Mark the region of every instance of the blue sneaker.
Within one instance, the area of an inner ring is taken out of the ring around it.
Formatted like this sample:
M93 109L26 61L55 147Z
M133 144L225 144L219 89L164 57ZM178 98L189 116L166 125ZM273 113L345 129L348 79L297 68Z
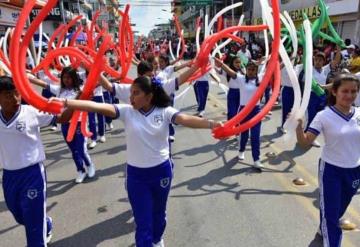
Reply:
M51 217L49 216L47 216L46 221L47 221L46 224L47 222L47 227L46 242L47 244L50 243L53 235L52 233L53 225L53 221Z

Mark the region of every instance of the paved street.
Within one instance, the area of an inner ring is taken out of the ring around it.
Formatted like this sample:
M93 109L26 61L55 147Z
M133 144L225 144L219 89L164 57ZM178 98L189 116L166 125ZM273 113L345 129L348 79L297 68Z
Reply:
M236 139L218 141L212 138L209 130L196 130L176 127L176 140L172 149L175 166L175 174L168 206L168 225L164 236L166 246L175 247L191 246L200 247L217 247L264 246L284 247L321 246L319 239L314 239L319 223L317 177L317 162L320 152L320 148L313 148L307 152L296 147L294 140L288 144L284 142L278 129L280 121L280 108L276 107L271 118L264 119L262 127L261 152L261 161L266 167L261 173L251 168L252 160L249 145L244 163L237 160L238 146ZM123 125L117 120L113 131L107 133L107 142L96 146L90 153L97 168L97 177L79 185L74 184L75 172L75 165L59 131L52 132L46 128L43 132L43 140L47 153L48 199L48 211L54 220L54 237L51 247L134 246L134 223L124 184L126 152L125 139ZM1 192L0 199L0 246L9 247L25 246L24 228L16 224L8 211ZM225 119L226 95L217 87L212 85L206 111L206 118ZM360 198L356 195L345 217L360 226ZM195 113L195 97L191 89L182 102L177 102L177 107L191 114ZM350 247L360 246L360 234L358 230L344 233L343 246ZM295 186L291 181L299 176L307 182L307 186ZM267 157L270 152L274 152L276 157Z

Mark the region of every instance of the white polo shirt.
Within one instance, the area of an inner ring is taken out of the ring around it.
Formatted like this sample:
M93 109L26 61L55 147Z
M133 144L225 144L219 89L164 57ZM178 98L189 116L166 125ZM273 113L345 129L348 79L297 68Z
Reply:
M7 170L16 170L24 168L40 162L44 162L45 158L44 148L40 137L40 127L44 127L49 125L55 120L55 116L40 112L30 105L21 105L18 111L10 121L6 121L0 110L0 164Z
M331 64L326 64L320 71L316 70L313 66L313 79L317 81L320 85L325 85L327 77L331 70L330 65Z
M344 115L333 106L329 106L317 114L309 127L308 131L318 136L322 132L324 136L325 143L321 155L322 160L333 165L344 168L353 168L360 165L360 108L356 107L352 107L352 113L348 116Z
M130 104L130 94L131 84L113 83L112 83L114 95L117 98L124 103ZM161 80L164 91L169 95L174 94L179 88L178 84L178 80L177 78L173 78L173 79L164 80L164 81Z
M172 75L175 71L175 66L167 66L167 67L162 70L161 70L157 73L156 78L157 78L162 81L164 81L170 79Z
M237 78L235 79L238 87L240 91L240 106L245 106L251 99L254 95L257 90L260 87L256 86L256 79L250 79L247 83L245 75L239 74L237 74ZM258 82L260 83L262 79L263 75L264 74L262 74L258 76ZM256 105L258 105L260 104L260 100L259 100Z
M74 90L76 89L71 89L61 88L60 84L56 84L50 83L49 85L48 83L48 88L52 94L56 95L56 97L70 99L75 99L78 94L78 91Z
M127 148L127 163L133 166L141 168L146 168L153 167L160 164L169 159L169 144L168 140L169 132L169 124L173 123L179 111L172 107L160 108L154 107L146 113L140 110L135 110L131 105L123 104L114 105L117 112L117 117L124 122L125 128Z

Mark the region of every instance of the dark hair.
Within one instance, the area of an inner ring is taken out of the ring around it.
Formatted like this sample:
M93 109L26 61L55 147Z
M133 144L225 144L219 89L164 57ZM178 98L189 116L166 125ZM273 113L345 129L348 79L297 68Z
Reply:
M77 91L81 90L80 89L80 86L82 81L79 76L77 72L77 70L70 66L66 67L65 66L61 72L60 78L61 84L61 88L65 88L65 86L63 82L63 77L65 74L69 75L72 80L73 84L73 88Z
M321 52L317 52L314 57L317 58L315 57L319 57L323 58L323 59L326 63L326 57L325 53Z
M152 99L151 104L157 107L161 107L162 108L170 106L171 100L167 93L164 90L162 86L160 81L155 78L151 78L147 76L140 76L134 80L133 84L137 85L140 89L142 91L146 94L148 94L152 93L153 95Z
M335 78L332 87L332 91L334 91L336 92L341 85L342 85L343 81L352 81L356 83L357 84L358 92L360 88L360 82L358 78L354 75L350 73L339 73ZM328 95L327 102L329 106L335 105L336 103L336 98L331 91Z
M12 78L8 76L0 76L0 92L5 91L11 91L16 89Z
M169 57L163 54L159 56L159 59L161 59L165 62L166 66L169 66L170 64Z
M237 72L240 70L237 68L235 68L234 63L235 60L238 59L241 61L240 57L236 56L231 56L231 58L229 62L229 66L233 71ZM227 81L229 82L231 78L229 75L226 75Z
M137 68L137 72L139 76L143 76L148 72L152 72L153 70L153 65L150 63L146 61L142 61L138 64Z
M246 68L251 67L255 67L257 69L257 73L255 85L258 87L260 85L258 75L258 65L252 61L249 61L247 65L246 64ZM245 82L248 83L250 79L247 75L246 73L245 78Z
M152 54L148 56L146 60L148 62L152 64L156 58L153 54Z

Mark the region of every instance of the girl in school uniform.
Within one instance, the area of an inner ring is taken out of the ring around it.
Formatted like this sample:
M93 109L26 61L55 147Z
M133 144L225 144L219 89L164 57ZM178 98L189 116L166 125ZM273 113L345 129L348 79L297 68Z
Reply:
M177 110L170 106L170 99L158 81L149 79L149 77L143 76L137 78L131 86L131 94L130 99L131 105L125 104L114 105L106 104L100 104L93 102L87 101L60 99L69 109L98 112L114 118L119 118L124 122L125 128L127 148L127 172L126 185L129 199L134 215L136 226L135 238L137 247L143 247L164 246L162 238L166 224L166 205L173 175L173 166L170 156L168 137L168 126L170 123L183 125L187 127L196 128L212 128L221 126L221 123L181 113Z
M40 136L40 127L48 126L55 122L69 121L72 111L66 111L60 116L56 117L52 115L41 112L29 105L21 105L21 97L15 87L11 77L0 76L0 163L3 169L2 180L2 184L5 202L9 210L17 222L25 227L26 238L28 247L32 247L47 246L51 239L52 235L52 218L46 214L46 174L44 164L45 157L44 148Z
M100 114L90 113L88 114L89 122L89 129L91 133L92 131L91 141L89 145L90 149L94 148L97 144L97 138L99 134L99 140L102 144L106 142L105 131L105 117ZM98 85L94 90L93 92L93 96L92 101L100 103L104 103L103 90L102 86Z
M217 61L221 63L221 67L234 80L234 86L236 85L240 92L240 105L239 110L240 112L251 99L257 90L263 75L258 75L258 65L253 62L249 62L246 66L246 75L244 75L237 73L219 60ZM239 160L245 160L245 150L246 146L249 136L249 130L251 133L251 150L255 168L261 168L264 166L260 161L260 140L261 120L260 122L248 130L241 133L240 137ZM258 101L255 107L241 123L243 123L249 120L258 114L261 110L260 105L260 101Z
M227 75L227 80L229 84L229 90L227 96L227 119L229 120L234 117L237 113L239 109L240 99L240 94L239 87L236 81L236 78L241 76L241 61L240 57L234 56L230 61L230 66L226 66L228 67L234 72L229 75L226 70L225 72ZM221 67L223 63L220 59L216 58L215 59L217 67ZM222 74L223 73L221 69L220 74Z
M61 126L62 133L64 138L70 150L78 172L75 181L77 183L82 183L87 175L90 179L95 176L95 166L91 160L90 156L87 149L87 138L84 137L81 131L80 118L79 120L73 140L71 142L67 142L66 137L71 123L63 123ZM80 87L81 81L77 72L77 70L71 67L64 67L61 73L60 78L60 85L51 83L49 84L43 81L33 77L29 77L30 81L34 84L45 88L46 87L54 94L58 97L66 99L73 99L79 96L81 91Z
M321 132L324 136L325 144L323 148L319 162L319 179L320 201L320 225L319 234L322 235L324 246L329 247L336 247L341 246L342 231L339 225L339 220L344 214L353 197L356 193L360 184L360 154L358 149L360 145L360 108L352 106L358 94L360 82L353 74L343 73L334 79L332 88L328 98L328 106L322 111L317 114L305 133L303 131L303 126L301 118L296 131L298 143L305 147L309 147Z

